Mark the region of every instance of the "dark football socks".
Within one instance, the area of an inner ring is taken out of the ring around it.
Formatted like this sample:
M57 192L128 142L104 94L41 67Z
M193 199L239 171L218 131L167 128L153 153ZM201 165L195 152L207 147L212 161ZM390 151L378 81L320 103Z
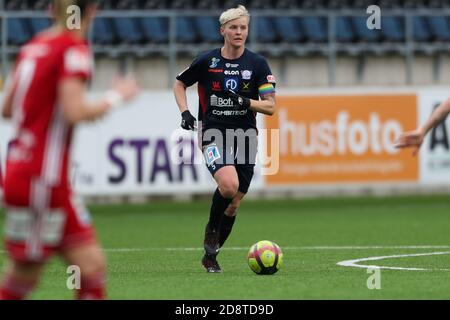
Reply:
M218 231L219 229L220 222L225 211L228 207L232 200L233 199L227 199L223 197L220 193L219 189L217 188L213 196L209 219L208 226L209 231Z
M224 214L223 215L220 223L219 232L219 247L222 247L225 242L230 234L234 223L235 222L236 216L230 217Z

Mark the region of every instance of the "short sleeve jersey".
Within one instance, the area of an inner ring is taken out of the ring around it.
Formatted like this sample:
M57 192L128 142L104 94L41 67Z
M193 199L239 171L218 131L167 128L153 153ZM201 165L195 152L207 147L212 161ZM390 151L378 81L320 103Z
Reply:
M50 186L68 186L69 153L72 135L72 126L64 120L61 107L58 103L58 86L64 78L76 78L86 82L90 79L92 71L92 60L91 53L86 41L77 38L66 32L54 36L48 35L39 35L34 38L22 48L19 54L14 74L15 88L13 94L13 118L16 129L16 133L9 147L7 158L7 172L13 176L19 175L28 179L40 177Z
M220 49L216 49L202 54L195 58L191 65L177 76L177 79L181 81L188 87L198 82L199 108L198 120L202 122L202 126L203 130L212 128L223 129L243 129L256 128L256 113L250 110L243 110L238 108L228 96L226 91L231 90L237 93L248 98L258 100L260 95L275 92L275 79L265 58L247 49L244 52L238 59L230 60L222 57Z

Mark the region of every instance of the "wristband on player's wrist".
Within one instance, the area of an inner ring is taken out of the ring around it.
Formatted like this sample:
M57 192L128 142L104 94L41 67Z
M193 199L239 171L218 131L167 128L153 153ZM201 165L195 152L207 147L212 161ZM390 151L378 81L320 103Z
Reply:
M123 98L117 91L113 90L108 90L110 91L107 91L104 98L106 102L107 102L111 109L115 109L119 107L123 102Z

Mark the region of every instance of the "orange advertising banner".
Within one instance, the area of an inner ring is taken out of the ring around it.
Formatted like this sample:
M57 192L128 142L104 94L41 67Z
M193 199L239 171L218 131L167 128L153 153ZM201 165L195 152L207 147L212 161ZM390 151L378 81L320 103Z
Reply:
M394 148L393 143L402 131L415 129L417 122L417 99L415 94L372 95L277 96L277 111L274 116L265 118L267 129L279 129L279 168L276 174L266 176L267 185L277 185L311 183L383 182L394 181L399 182L418 181L418 158L411 156L411 150L399 150ZM267 150L272 150L271 141L267 141Z

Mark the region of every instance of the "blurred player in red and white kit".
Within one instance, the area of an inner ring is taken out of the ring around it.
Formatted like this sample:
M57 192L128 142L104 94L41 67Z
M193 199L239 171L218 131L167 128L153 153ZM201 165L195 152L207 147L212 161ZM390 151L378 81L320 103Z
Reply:
M2 200L3 188L3 178L1 165L2 161L1 163L1 156L0 159L0 204ZM0 206L1 208L1 203Z
M111 110L136 96L139 90L135 79L130 76L118 78L101 101L90 103L85 98L87 83L92 73L92 58L86 39L88 28L94 17L96 9L95 0L53 0L51 9L55 22L54 26L37 35L21 49L2 107L2 117L14 119L15 135L8 149L4 177L4 204L6 211L5 243L8 254L7 266L0 284L0 299L23 299L35 288L45 263L53 254L59 254L68 265L77 265L81 273L81 288L76 290L76 299L105 299L106 260L101 247L96 239L89 213L74 197L68 177L70 150L73 128L79 122L97 119ZM68 24L68 6L78 5L81 13L81 28L71 30Z

